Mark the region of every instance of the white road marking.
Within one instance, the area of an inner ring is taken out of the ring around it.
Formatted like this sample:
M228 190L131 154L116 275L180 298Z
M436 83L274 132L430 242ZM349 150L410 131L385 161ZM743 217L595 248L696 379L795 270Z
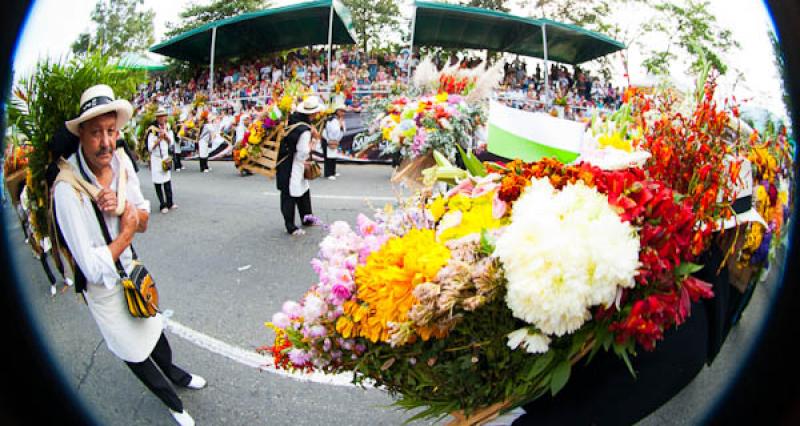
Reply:
M347 373L333 374L324 374L319 372L305 373L294 373L276 368L271 357L261 355L253 350L247 350L227 343L192 329L173 320L165 318L165 328L174 334L201 348L225 357L244 365L303 382L312 382L338 386L352 386L352 374ZM373 387L371 383L365 383L365 387Z
M359 196L337 195L329 195L324 194L320 195L311 195L312 198L319 199L345 200L364 201L396 201L398 197L366 196ZM262 194L269 196L280 196L280 194L276 192L265 192Z

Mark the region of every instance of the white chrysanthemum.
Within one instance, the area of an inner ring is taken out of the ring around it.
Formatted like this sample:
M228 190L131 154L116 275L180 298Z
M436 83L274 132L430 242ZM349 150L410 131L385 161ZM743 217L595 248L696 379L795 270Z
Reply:
M530 333L527 328L523 328L513 331L507 335L508 340L507 345L510 349L514 350L521 345L530 353L546 353L549 349L550 338L539 333Z
M579 328L591 317L590 308L599 305L610 306L614 301L619 287L632 287L638 266L639 239L633 227L628 222L623 222L607 202L607 197L581 183L568 185L557 192L546 178L533 181L514 204L511 223L497 240L495 254L502 262L508 282L506 301L515 316L531 324L544 333L560 336L573 332Z

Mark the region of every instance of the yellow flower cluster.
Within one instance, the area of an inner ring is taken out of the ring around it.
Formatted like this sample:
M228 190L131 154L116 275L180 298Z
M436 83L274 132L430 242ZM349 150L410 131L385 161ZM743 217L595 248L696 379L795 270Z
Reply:
M263 139L265 133L262 120L257 120L250 125L249 129L249 133L248 144L253 145L257 145L261 143Z
M340 316L336 324L336 330L345 337L361 336L375 342L379 341L388 342L390 323L402 323L408 321L408 315L413 305L417 302L412 293L415 287L420 284L433 281L441 268L445 266L450 258L450 250L442 244L436 241L433 230L414 229L404 236L390 239L383 246L368 257L366 263L356 268L355 279L357 290L356 297L361 302L351 301L344 304L344 315ZM425 340L431 336L430 330L416 330Z
M497 219L493 217L493 206L494 190L475 198L462 194L456 194L445 201L442 197L438 197L429 204L428 209L437 221L443 217L442 222L439 227L440 232L437 239L441 242L445 242L475 233L498 228L507 224L508 218Z

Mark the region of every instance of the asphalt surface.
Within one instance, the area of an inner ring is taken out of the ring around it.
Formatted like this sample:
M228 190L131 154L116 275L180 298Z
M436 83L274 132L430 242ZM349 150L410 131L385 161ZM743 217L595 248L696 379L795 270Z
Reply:
M173 173L173 191L179 208L166 215L153 211L147 233L137 235L134 245L158 283L162 309L173 312L170 319L198 333L251 353L257 347L271 343L271 333L263 326L287 299L297 300L316 278L309 264L324 234L323 228L308 228L305 237L289 237L284 230L274 181L258 176L239 177L231 162L211 162L212 173L199 173L198 162L186 161L187 170ZM200 425L400 425L410 414L391 407L392 399L382 390L302 381L246 365L167 330L176 364L209 380L208 387L200 391L178 390L188 411ZM7 204L4 211L26 303L65 378L97 416L102 425L174 425L166 409L106 347L86 307L72 289L51 298L46 276L24 243L17 219ZM687 388L643 421L642 425L684 425L700 423L721 391L735 378L741 361L754 340L767 308L769 298L776 286L773 275L756 292L739 325L733 329L714 365L705 368ZM402 191L389 185L392 168L381 165L339 165L342 176L336 181L321 179L311 183L313 212L325 222L345 220L353 223L357 214L382 205ZM139 171L143 192L155 208L158 204L147 167ZM509 424L517 414L512 412L491 424Z

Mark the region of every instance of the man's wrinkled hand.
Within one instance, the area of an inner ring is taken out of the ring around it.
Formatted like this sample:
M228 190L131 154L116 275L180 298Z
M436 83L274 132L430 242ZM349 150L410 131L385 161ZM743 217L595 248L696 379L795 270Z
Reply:
M114 212L117 208L118 202L116 192L109 190L111 189L103 188L98 194L96 200L99 208L104 212Z

